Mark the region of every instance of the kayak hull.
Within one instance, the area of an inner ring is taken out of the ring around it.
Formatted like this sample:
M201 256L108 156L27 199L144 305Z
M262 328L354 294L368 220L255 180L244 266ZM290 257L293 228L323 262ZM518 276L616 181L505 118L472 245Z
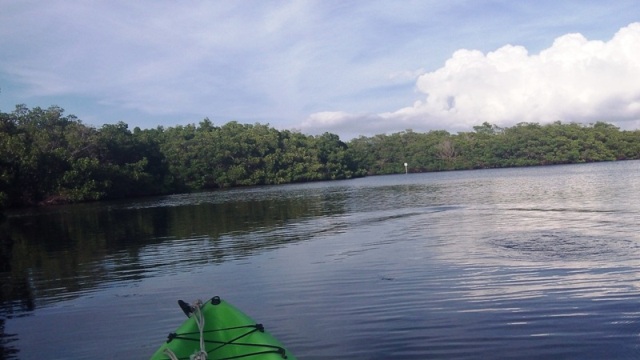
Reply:
M189 314L189 318L169 336L167 341L152 355L151 360L172 360L171 353L178 359L189 359L191 355L201 350L201 346L203 346L209 360L239 359L256 360L274 360L281 359L296 360L294 356L288 352L280 342L252 319L234 306L218 297L214 297L206 302ZM198 325L200 318L205 321L201 331ZM183 307L185 303L181 302L181 307L187 312L189 311Z

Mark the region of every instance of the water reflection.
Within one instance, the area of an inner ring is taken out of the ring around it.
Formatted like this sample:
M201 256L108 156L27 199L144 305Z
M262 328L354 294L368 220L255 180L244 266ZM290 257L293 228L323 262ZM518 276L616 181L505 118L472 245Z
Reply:
M146 357L183 316L175 306L175 298L187 293L196 296L223 295L241 302L237 304L268 325L301 358L611 358L637 354L640 240L638 222L640 200L628 173L636 170L632 165L593 164L584 166L420 174L358 179L350 181L254 188L44 209L12 214L7 234L12 239L2 248L3 314L13 316L5 324L9 332L17 333L24 357L61 349L58 358L88 358L110 346L104 342L119 343L123 358ZM62 321L70 321L75 335L84 338L82 348L70 346L68 335L48 335ZM15 350L16 337L7 335L2 338ZM99 319L99 330L92 324ZM32 313L39 316L15 316Z
M12 216L9 220L9 230L5 233L13 240L3 242L3 276L8 277L3 283L3 293L25 302L33 302L29 295L31 290L38 294L37 305L80 295L99 287L106 282L120 280L140 280L159 271L169 271L188 258L191 265L214 263L244 257L291 242L300 241L327 228L311 229L288 236L278 231L288 224L323 215L342 213L344 195L340 193L316 194L282 193L280 197L257 195L255 190L237 190L230 198L230 192L194 194L198 206L183 205L185 195L176 196L176 205L171 207L172 196L132 203L123 202L100 205L95 204L68 206Z
M14 243L8 232L8 225L5 218L1 216L0 221L0 282L1 286L0 293L0 359L10 358L19 352L13 345L17 338L15 334L7 334L5 331L5 322L8 317L12 317L16 313L21 314L33 310L34 306L34 300L25 273L15 277L7 274L12 274L12 258Z

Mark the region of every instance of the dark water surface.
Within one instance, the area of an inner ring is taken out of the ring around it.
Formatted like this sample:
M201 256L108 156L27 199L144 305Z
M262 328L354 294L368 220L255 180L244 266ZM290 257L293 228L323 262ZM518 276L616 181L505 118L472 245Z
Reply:
M2 306L0 315L1 357L28 359L147 359L184 318L175 301L222 296L261 322L301 359L640 359L640 161L622 162L529 168L383 176L346 181L265 187L23 211L12 214L4 226L1 253Z

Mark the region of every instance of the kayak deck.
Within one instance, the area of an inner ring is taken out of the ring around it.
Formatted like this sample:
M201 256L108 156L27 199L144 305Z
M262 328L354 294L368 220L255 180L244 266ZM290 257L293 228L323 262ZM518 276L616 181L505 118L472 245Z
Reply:
M281 343L265 330L263 326L252 319L229 303L216 296L206 302L200 306L192 308L180 301L180 305L189 317L174 333L169 334L168 340L157 350L151 358L153 360L188 359L201 350L207 353L206 359L213 360L241 359L268 360L282 359L295 360L295 357L288 352Z

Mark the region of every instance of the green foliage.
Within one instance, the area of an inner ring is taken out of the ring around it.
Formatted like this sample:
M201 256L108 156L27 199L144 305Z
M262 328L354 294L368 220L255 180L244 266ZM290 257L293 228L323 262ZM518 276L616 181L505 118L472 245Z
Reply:
M474 131L451 134L445 130L420 133L409 130L388 135L384 134L357 138L345 144L337 135L329 133L312 136L286 130L279 131L267 125L230 122L218 128L207 118L198 124L142 130L136 127L131 133L126 123L108 124L98 129L86 125L57 106L30 109L19 104L12 113L0 113L0 208L30 205L89 201L220 188L340 179L379 174L403 173L405 161L412 172L542 165L632 159L640 159L640 131L623 131L602 121L587 126L557 122L552 124L521 123L505 129L486 123L472 127Z
M602 122L586 126L574 123L564 124L560 122L544 125L533 123L520 123L510 128L501 128L485 122L481 125L473 127L474 131L451 134L445 131L431 131L427 133L416 133L410 130L389 135L378 135L371 137L361 137L350 141L348 145L353 158L357 160L359 167L365 169L367 174L387 174L404 172L403 163L407 162L411 172L546 165L631 159L640 159L640 131L621 131L615 126Z
M0 158L2 163L0 199L8 206L18 206L95 200L161 193L162 177L169 173L163 169L164 156L160 152L157 142L134 136L127 128L127 124L106 125L98 130L84 125L73 116L63 116L64 110L58 107L29 109L19 104L11 114L0 113Z
M215 127L209 122L202 122L199 127L192 126L171 128L166 131L162 149L170 168L170 172L182 186L188 189L207 189L240 186L278 184L305 181L350 178L354 174L353 164L346 152L347 147L336 135L330 134L314 137L288 131L278 131L264 124L244 125L235 122L230 122L221 127Z

